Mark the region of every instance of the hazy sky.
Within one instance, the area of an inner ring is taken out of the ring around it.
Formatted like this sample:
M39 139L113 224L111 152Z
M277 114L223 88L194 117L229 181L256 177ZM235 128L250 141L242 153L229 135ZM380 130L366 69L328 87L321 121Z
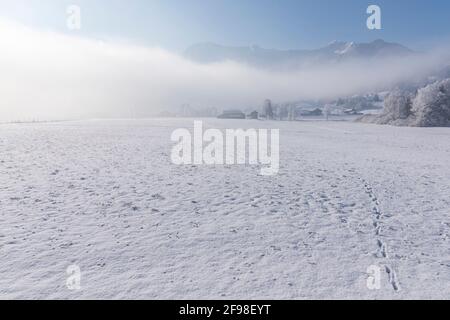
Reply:
M82 26L81 35L104 39L117 38L146 45L162 47L178 53L194 43L208 41L229 45L258 45L270 48L298 49L315 48L336 40L364 42L379 38L404 44L413 48L421 50L431 45L450 39L450 1L445 0L255 0L9 0L0 0L0 15L28 25L67 33L65 8L70 4L80 5L82 12ZM382 31L370 31L365 27L366 17L366 9L369 4L378 4L382 10Z

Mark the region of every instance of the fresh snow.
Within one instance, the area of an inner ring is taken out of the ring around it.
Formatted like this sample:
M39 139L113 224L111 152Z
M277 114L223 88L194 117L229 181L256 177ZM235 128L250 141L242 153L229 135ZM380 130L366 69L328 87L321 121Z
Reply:
M154 119L148 120L108 120L50 123L0 125L0 299L24 298L29 299L241 299L351 299L449 298L450 291L450 128L401 128L346 122L275 122L204 119L204 126L212 128L280 128L280 173L273 177L260 176L258 168L247 166L175 166L170 163L170 135L174 129L193 126L193 119ZM70 291L66 286L67 268L77 264L81 270L81 290ZM373 266L381 269L381 288L369 291L367 270Z
M336 50L335 53L339 55L344 55L350 52L351 49L354 48L354 42L347 42L349 43L345 43L345 45L340 50Z

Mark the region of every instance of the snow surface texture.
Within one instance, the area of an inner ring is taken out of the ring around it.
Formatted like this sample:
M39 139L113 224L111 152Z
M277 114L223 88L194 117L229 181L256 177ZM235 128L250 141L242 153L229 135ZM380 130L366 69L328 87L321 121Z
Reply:
M380 124L388 124L402 126L435 127L445 127L450 126L450 79L439 81L419 89L416 95L409 92L403 92L399 90L394 91L386 98L384 110L382 114L374 116L370 115L363 116L359 121Z
M346 122L280 122L205 120L205 127L224 128L280 128L280 174L273 177L260 177L258 168L247 166L175 166L170 163L170 135L175 128L193 127L193 120L186 119L90 121L41 124L0 125L0 298L87 299L238 299L335 299L450 298L450 130L446 128L417 128L376 126ZM71 291L66 288L66 268L74 263L81 268L81 290ZM381 286L379 290L369 290L367 268L377 265L381 271Z

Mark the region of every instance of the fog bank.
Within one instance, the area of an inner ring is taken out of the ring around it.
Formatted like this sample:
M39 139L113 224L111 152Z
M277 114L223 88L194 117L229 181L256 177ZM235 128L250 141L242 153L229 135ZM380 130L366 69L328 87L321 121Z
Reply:
M391 59L377 62L356 61L332 66L311 68L301 71L277 72L258 69L232 62L204 65L194 63L180 56L159 48L151 48L111 42L107 43L68 35L36 30L0 20L0 121L71 119L94 117L116 117L147 116L175 108L185 103L226 109L261 105L264 99L269 98L276 102L293 101L307 99L328 99L387 88L399 82L410 80L429 73L443 65L447 50L434 50L432 54L423 54L408 58Z

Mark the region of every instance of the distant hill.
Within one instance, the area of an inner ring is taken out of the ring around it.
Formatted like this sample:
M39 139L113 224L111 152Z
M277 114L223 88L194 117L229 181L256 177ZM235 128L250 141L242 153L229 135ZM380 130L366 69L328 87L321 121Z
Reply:
M322 48L311 50L287 50L267 49L256 46L244 47L235 47L227 46L211 43L202 43L191 46L185 52L185 57L193 61L204 64L221 62L226 61L232 61L260 67L302 67L325 63L334 63L356 58L365 59L405 56L415 53L406 47L396 43L390 43L383 40L376 40L369 43L340 42L335 41Z

